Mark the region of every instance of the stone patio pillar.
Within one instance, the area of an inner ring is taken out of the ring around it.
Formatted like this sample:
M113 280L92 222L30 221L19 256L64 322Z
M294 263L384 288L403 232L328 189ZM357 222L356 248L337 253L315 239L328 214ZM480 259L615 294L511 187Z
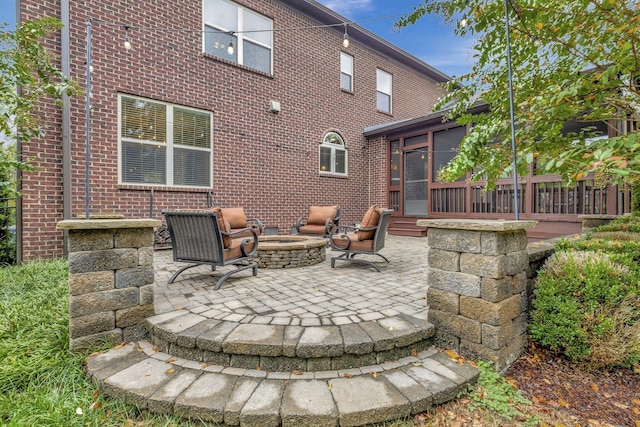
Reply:
M529 264L526 229L537 226L537 221L447 220L419 220L416 225L428 227L427 290L428 320L436 326L435 344L444 348L452 348L467 358L492 362L496 370L501 371L510 365L527 346L527 269Z
M153 257L154 227L161 226L161 221L148 219L75 219L62 221L57 224L57 230L68 230L69 298L69 314L70 350L76 350L106 341L114 344L142 338L147 334L142 321L154 313L153 294L154 274Z
M586 214L577 216L582 220L582 231L583 233L602 225L605 225L618 218L618 215L594 214Z

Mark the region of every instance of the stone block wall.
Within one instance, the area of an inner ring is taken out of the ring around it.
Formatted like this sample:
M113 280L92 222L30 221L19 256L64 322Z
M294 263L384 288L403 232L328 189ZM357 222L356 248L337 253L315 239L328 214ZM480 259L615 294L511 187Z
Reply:
M435 343L440 346L454 349L464 356L476 360L492 361L497 370L503 370L513 362L526 347L527 339L528 302L527 273L529 266L529 255L527 251L527 237L525 229L536 225L535 221L434 220L420 220L417 225L428 226L428 257L427 290L428 320L436 326Z
M156 220L88 220L62 220L57 226L57 230L68 230L69 297L69 311L70 349L76 350L103 342L117 343L143 338L146 333L143 323L146 318L154 314L153 293L154 277L153 254L154 229L162 223Z
M323 246L319 248L314 248L284 251L278 250L268 250L260 251L258 255L255 259L258 263L259 268L275 269L284 268L295 268L313 265L317 264L325 260L326 254L326 250Z
M585 215L580 215L579 218L582 219L582 231L583 233L588 231L599 226L607 224L620 216L616 215L596 214Z
M538 272L543 266L546 261L555 251L555 242L560 239L553 239L543 242L537 242L528 245L527 250L529 258L529 263L527 271L527 289L528 309L531 310L533 300L532 296L535 289L535 281Z

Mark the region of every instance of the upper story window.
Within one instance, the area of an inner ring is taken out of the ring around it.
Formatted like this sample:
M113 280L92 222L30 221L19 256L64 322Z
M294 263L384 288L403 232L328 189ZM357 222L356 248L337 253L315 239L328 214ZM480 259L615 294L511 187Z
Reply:
M325 135L322 143L319 147L319 165L320 169L319 172L324 174L347 175L347 152L342 137L338 134L334 132L330 132Z
M377 68L377 109L384 112L388 113L392 113L392 75L381 70Z
M210 112L178 106L142 98L120 95L119 100L119 155L120 183L125 184L208 187L212 186L212 116Z
M226 0L204 0L203 6L204 48L205 53L255 69L268 74L272 74L272 53L273 47L272 36L273 24L272 20Z
M341 52L340 57L340 68L341 66L340 83L341 89L353 92L353 57L347 54Z

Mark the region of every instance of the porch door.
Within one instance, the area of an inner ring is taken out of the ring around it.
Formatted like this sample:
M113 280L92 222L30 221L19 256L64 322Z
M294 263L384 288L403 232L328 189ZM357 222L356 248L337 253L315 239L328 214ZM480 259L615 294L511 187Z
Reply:
M428 150L427 147L404 152L404 181L403 185L404 203L404 215L411 216L427 216L428 212Z

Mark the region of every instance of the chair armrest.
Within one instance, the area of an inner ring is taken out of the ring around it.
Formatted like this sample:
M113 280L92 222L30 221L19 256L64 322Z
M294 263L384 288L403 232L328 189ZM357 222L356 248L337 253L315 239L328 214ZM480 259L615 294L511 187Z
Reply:
M251 228L255 228L259 231L258 232L259 235L263 233L264 227L262 221L256 218L247 218L247 224L249 225L250 222L253 222L253 225L252 223Z
M308 218L303 217L299 217L294 225L295 228L298 233L299 233L299 228L305 225L306 225L307 219Z
M353 227L356 228L356 231L375 231L378 227L378 225L377 225L373 227L363 228L365 227Z
M333 234L335 234L339 233L339 230L342 230L343 233L346 233L348 231L358 231L360 228L355 225L341 225L338 227L336 227L337 232Z
M221 231L221 234L233 238L234 235L241 234L249 231L253 236L242 239L240 247L242 255L245 257L251 256L255 254L258 248L258 241L259 243L258 235L255 228L249 227L247 228L239 229L228 233ZM247 252L246 246L253 242L253 247L251 251Z
M325 222L325 235L330 235L332 231L333 228L338 224L335 218L327 218Z
M329 239L332 249L342 250L346 250L350 246L351 240L346 231L351 230L357 231L357 228L353 226L337 226L332 228L331 233ZM334 236L338 235L342 235L340 236L347 239L347 244L344 246L338 246L334 240Z

